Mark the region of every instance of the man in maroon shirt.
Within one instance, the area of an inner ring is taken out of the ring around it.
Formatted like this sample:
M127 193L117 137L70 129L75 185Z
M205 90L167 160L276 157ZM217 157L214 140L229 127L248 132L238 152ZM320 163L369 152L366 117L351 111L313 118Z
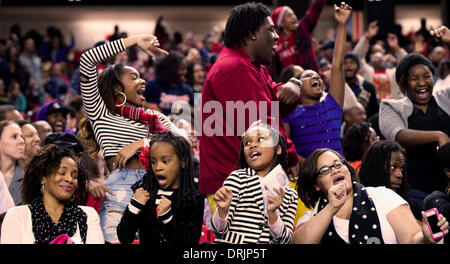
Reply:
M319 68L312 44L312 33L316 25L327 0L315 0L314 4L308 9L304 17L299 22L293 10L287 6L281 6L277 8L272 12L271 17L276 26L277 31L280 36L277 42L276 55L272 68L272 76L278 76L284 68L290 65L298 65L304 68L305 70L310 69L316 71L319 75L323 75Z
M222 186L223 182L230 173L235 170L240 148L240 137L253 121L250 117L265 121L275 119L276 123L271 123L286 137L288 146L289 176L294 179L298 174L298 157L292 141L287 138L283 127L279 125L280 120L292 112L298 104L300 91L299 85L293 80L285 84L273 82L264 65L270 64L275 49L278 36L270 15L270 11L265 5L258 3L248 3L233 8L227 21L225 32L225 47L221 52L218 59L209 72L205 82L202 94L202 132L200 136L200 192L207 194L211 210L215 211L215 205L212 198L214 193Z

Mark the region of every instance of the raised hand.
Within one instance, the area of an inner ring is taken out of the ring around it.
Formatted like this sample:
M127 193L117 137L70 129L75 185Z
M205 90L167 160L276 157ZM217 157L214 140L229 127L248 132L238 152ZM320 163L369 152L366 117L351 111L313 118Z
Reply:
M445 26L440 26L438 29L430 31L430 33L431 35L436 37L442 41L443 42L450 44L450 30Z
M150 56L154 57L156 53L166 55L168 54L168 52L164 50L159 48L160 45L159 42L155 36L150 34L140 34L142 35L138 35L130 37L124 40L125 45L127 48L136 45L139 47Z
M268 203L267 208L268 213L275 212L279 207L282 204L285 193L285 191L284 189L280 187L278 190L276 188L277 195L273 196L274 195L268 195L267 199Z
M378 21L376 20L370 23L369 24L368 29L366 33L366 38L370 40L371 39L377 35L379 30Z
M341 5L338 7L335 3L334 6L334 17L337 23L341 25L345 25L347 22L349 18L352 11L352 7L345 3L346 2L341 2Z
M229 207L231 203L233 195L231 190L227 187L223 186L215 193L214 198L215 201L218 206L218 210L220 218L225 218L228 212Z
M328 192L328 196L329 204L334 210L336 213L343 206L346 200L347 196L345 183L343 182L340 183L329 188Z

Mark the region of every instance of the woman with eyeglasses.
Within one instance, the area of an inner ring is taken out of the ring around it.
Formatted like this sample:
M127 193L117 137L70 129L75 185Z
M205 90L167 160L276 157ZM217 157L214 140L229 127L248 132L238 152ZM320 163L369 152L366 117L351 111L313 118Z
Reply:
M306 159L297 183L299 197L304 201L305 205L314 209L305 212L304 216L298 220L298 224L291 243L300 244L384 244L437 243L431 237L427 224L427 220L423 211L421 227L416 221L406 201L390 189L383 187L365 187L357 182L357 176L355 171L343 158L340 154L333 150L327 149L317 149ZM440 214L438 226L447 235L448 221Z

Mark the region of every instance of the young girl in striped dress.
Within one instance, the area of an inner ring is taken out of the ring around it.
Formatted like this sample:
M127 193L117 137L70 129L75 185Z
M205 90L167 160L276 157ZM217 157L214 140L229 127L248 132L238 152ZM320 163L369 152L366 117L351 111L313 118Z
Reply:
M243 134L238 164L241 169L233 171L224 182L223 187L216 192L214 198L218 206L211 220L213 231L216 237L215 243L247 244L261 243L268 244L289 243L293 233L293 226L297 205L297 192L289 186L279 188L274 190L276 193L266 191L261 184L261 180L273 169L279 164L286 171L287 167L286 146L284 137L275 129L257 121Z

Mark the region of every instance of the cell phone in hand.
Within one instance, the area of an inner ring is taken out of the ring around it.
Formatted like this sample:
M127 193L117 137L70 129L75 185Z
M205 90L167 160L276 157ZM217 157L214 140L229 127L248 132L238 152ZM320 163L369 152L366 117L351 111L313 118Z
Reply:
M443 231L438 227L438 219L439 213L437 209L435 208L431 208L433 209L428 210L425 212L427 219L428 223L428 227L430 231L431 235L431 237L435 240L437 240L445 236Z

